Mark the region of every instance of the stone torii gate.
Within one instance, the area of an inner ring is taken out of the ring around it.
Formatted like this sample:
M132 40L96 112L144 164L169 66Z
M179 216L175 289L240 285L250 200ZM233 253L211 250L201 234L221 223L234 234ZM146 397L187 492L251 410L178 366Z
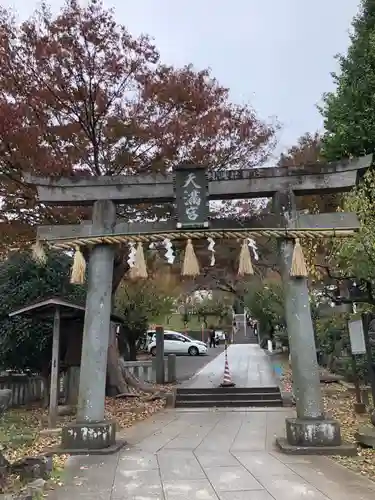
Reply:
M320 453L324 448L329 454L353 452L341 442L339 423L324 418L309 300L307 278L289 276L296 237L309 236L348 236L360 227L355 214L341 213L298 216L295 205L295 196L349 191L357 182L359 177L373 163L371 156L324 165L307 166L303 168L264 168L206 173L205 169L189 166L176 170L175 175L128 176L89 178L40 178L24 174L25 182L37 186L39 203L58 206L93 206L92 222L78 225L60 226L42 226L38 228L38 239L51 245L67 249L86 244L91 248L88 265L88 284L83 342L77 423L64 429L61 447L84 451L96 449L109 450L115 447L115 424L104 421L104 404L113 268L115 245L127 241L138 241L143 236L148 236L148 241L156 241L163 237L178 239L182 236L191 238L222 237L245 238L258 233L278 236L280 243L280 261L285 289L286 318L291 352L297 419L286 419L287 441L279 439L278 444L285 451L290 453L319 448ZM208 200L246 199L272 196L273 202L273 226L253 228L233 221L209 220ZM116 222L116 203L133 205L144 202L158 203L173 202L177 205L177 220L155 223L136 223ZM202 190L195 214L190 213L180 190L191 173L195 175Z

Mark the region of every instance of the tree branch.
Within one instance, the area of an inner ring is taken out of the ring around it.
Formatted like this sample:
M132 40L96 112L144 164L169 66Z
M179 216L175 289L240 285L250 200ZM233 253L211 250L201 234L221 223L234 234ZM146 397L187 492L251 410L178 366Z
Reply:
M332 272L328 266L320 265L317 264L314 266L320 268L325 269L325 270L329 278L330 278L337 281L348 280L358 280L358 278L354 276L344 276L342 275L338 276L333 275Z
M347 280L358 281L364 284L367 292L367 297L359 297L354 300L346 297L341 296L337 297L328 293L326 289L323 294L336 304L346 304L361 303L375 305L375 299L374 295L372 282L370 280L360 279L354 276L336 276L332 274L332 272L328 266L316 265L316 267L324 268L329 278L338 281L343 281Z

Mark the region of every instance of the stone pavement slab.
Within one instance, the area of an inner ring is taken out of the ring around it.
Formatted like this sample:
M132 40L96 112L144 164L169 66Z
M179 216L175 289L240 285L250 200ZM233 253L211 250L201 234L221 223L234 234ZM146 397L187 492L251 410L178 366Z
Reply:
M263 489L261 484L256 480L252 474L239 463L235 467L216 467L204 469L206 475L217 493L223 492L240 491L250 491Z
M165 495L165 500L181 500L190 499L213 500L217 500L217 496L213 488L208 480L204 480L192 481L188 483L182 480L177 481L165 483L164 487Z
M284 428L284 417L293 415L293 410L276 408L253 411L204 410L196 411L165 411L125 432L130 444L116 455L104 457L73 457L71 461L65 486L49 494L49 500L89 499L102 500L299 500L375 500L375 484L349 471L326 457L310 456L287 456L278 452L274 445L275 434Z
M273 367L269 357L257 344L231 344L227 348L228 361L232 379L237 387L273 387L278 385L277 379L274 373ZM188 381L182 384L182 387L191 388L207 388L218 387L222 380L224 368L224 359L225 353L223 352L211 361L199 371Z

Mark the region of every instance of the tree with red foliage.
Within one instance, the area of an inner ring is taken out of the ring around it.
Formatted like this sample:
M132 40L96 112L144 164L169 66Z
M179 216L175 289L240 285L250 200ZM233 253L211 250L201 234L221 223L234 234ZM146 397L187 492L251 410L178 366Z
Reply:
M274 126L261 121L251 107L232 104L229 100L229 91L218 83L207 70L196 71L191 65L179 69L162 64L157 49L148 36L133 37L125 27L118 24L113 11L105 8L100 0L90 0L84 7L76 0L67 0L64 7L54 16L44 4L28 21L18 24L5 9L0 12L0 193L3 202L0 208L0 241L3 248L35 239L35 227L40 224L73 223L91 215L82 209L41 206L37 204L36 191L23 183L23 172L46 176L66 176L139 175L152 172L167 172L184 162L206 165L209 169L252 168L267 159L275 140ZM125 205L118 207L119 215L127 217L134 215L135 210L142 215L157 217L159 212L165 216L169 207L143 206L130 208ZM128 268L120 252L115 264L114 291ZM109 375L119 390L124 389L123 378L114 368ZM116 363L115 343L113 338L109 354L112 369Z
M22 182L23 171L45 176L114 175L139 175L144 173L169 171L182 162L208 165L209 169L250 168L259 165L267 158L274 144L274 127L258 119L252 108L229 103L228 90L221 86L207 70L196 71L191 65L178 69L161 63L157 49L148 36L133 37L125 27L117 24L113 10L105 9L100 0L90 0L84 8L75 0L67 0L66 4L55 17L44 4L31 18L19 25L5 9L0 13L0 195L4 201L0 209L2 227L1 242L6 245L24 239L30 241L36 225L41 223L74 222L87 215L77 210L36 206L35 191ZM139 207L155 215L157 207ZM122 214L130 214L123 206Z
M317 131L315 134L307 133L303 135L298 139L297 144L289 148L286 153L281 153L277 166L286 167L298 167L306 165L315 165L324 161L321 156L321 136Z

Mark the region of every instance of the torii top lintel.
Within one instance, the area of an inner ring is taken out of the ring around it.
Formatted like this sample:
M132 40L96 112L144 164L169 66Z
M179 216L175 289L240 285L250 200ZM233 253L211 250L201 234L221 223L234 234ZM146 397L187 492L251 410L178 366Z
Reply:
M359 175L371 166L373 158L372 154L366 156L332 163L309 165L302 167L281 167L259 168L244 170L223 170L208 173L208 196L210 200L245 199L264 197L271 197L275 192L290 189L297 195L306 195L347 191L356 185ZM116 203L134 204L147 201L155 203L162 202L171 202L175 200L174 178L172 174L165 175L159 174L152 175L124 176L81 177L59 178L55 177L45 178L35 177L25 172L24 177L25 182L37 186L39 202L51 205L73 205L77 206L90 205L99 200L111 200Z

